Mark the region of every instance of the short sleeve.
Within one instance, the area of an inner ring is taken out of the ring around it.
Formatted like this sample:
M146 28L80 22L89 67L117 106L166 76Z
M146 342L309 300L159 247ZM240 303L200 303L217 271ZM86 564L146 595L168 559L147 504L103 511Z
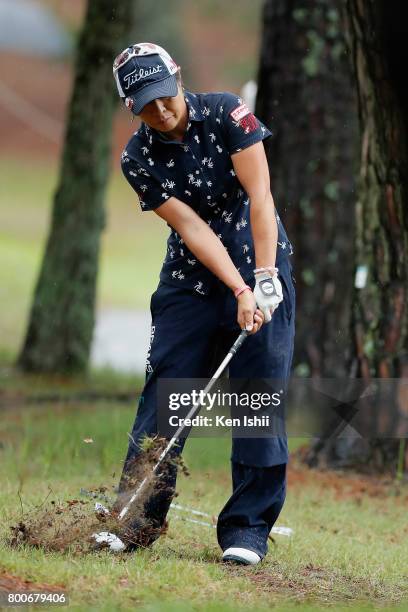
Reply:
M125 177L138 196L142 211L154 210L169 199L171 196L161 185L159 180L154 175L154 171L147 167L146 161L146 167L131 159L125 152L122 155L121 165L122 171Z
M259 121L239 96L231 93L224 93L222 100L222 104L220 108L225 136L228 150L230 154L238 152L246 148L271 136L270 130Z

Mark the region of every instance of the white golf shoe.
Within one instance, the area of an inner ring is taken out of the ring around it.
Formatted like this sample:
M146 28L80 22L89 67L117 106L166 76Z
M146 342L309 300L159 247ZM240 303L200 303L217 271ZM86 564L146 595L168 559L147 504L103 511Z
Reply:
M223 562L232 562L237 564L252 565L256 565L261 561L261 557L256 553L250 550L244 548L236 547L230 547L224 551L222 558Z

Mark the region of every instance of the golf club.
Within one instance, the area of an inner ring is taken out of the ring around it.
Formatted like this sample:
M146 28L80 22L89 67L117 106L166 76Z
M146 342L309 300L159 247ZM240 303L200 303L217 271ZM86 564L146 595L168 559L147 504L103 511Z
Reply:
M233 357L243 344L248 335L247 330L242 330L240 334L224 359L205 388L203 393L199 400L193 405L183 421L165 448L160 455L150 474L143 479L136 490L128 502L121 511L118 516L119 520L123 520L132 505L141 493L150 480L154 477L163 461L177 442L180 436L186 427L183 423L192 418L198 413L202 406L201 397L205 397L210 391Z

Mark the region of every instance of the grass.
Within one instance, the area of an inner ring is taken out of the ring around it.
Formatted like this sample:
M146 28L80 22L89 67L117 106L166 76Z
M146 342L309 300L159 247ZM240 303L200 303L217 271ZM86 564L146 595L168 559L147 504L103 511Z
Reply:
M288 498L278 523L294 528L295 533L292 539L277 536L266 561L256 568L228 568L219 563L219 553L214 529L190 524L175 518L172 510L169 532L151 548L123 557L100 553L80 557L69 554L45 553L39 550L9 548L4 542L9 524L18 519L20 508L18 490L25 508L40 503L49 495L63 499L77 498L81 487L116 483L134 414L134 407L129 405L101 404L78 405L71 403L4 411L2 417L0 456L2 475L0 491L0 510L3 517L0 534L0 570L37 583L60 584L68 591L72 605L77 609L117 610L135 607L148 611L179 610L242 610L291 609L313 610L325 608L367 610L407 605L406 572L408 557L403 535L407 533L406 520L406 490L392 487L384 488L381 495L346 495L345 490L319 483L319 473L293 473L290 479ZM228 467L230 445L228 440L195 438L186 443L185 458L191 473L191 477L179 476L179 503L216 514L226 500L230 486Z
M58 177L58 167L47 161L27 162L1 158L0 163L1 182L0 189L0 256L2 263L0 274L0 301L2 305L2 315L0 323L1 352L4 360L13 360L21 344L30 307L33 292L40 267L51 211L53 195ZM107 226L102 236L100 269L98 283L98 306L102 308L115 307L148 308L150 295L157 285L159 272L165 252L165 242L168 231L164 223L153 214L141 213L137 200L121 174L115 172L110 179L107 195Z
M48 398L57 396L62 400L75 394L89 395L93 393L103 396L110 397L125 394L136 394L136 390L143 385L143 376L119 371L108 368L92 369L86 374L73 377L58 375L25 374L4 363L0 367L0 387L4 394L11 394L11 399L13 404L25 398L35 398L44 397Z

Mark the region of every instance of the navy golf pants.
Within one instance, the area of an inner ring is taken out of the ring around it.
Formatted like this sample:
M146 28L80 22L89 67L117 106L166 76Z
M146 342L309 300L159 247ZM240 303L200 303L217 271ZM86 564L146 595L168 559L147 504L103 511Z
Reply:
M144 435L154 435L157 431L157 382L159 378L210 378L240 332L237 320L237 303L232 292L220 281L210 295L206 296L160 282L151 299L152 330L146 370L146 380L133 429L122 477L122 482L132 461L140 452L139 442ZM235 438L232 442L232 477L233 493L219 515L217 530L218 541L223 550L231 546L241 546L254 551L262 557L267 553L267 539L284 503L286 487L286 467L288 452L286 437L268 438ZM229 364L229 378L266 378L288 380L293 356L295 309L295 293L290 258L280 260L278 264L284 299L273 315L270 323L264 324L259 332L249 337ZM173 496L163 490L146 502L145 512L159 524L163 524ZM167 477L175 488L176 469L171 469ZM215 363L214 355L223 356Z

